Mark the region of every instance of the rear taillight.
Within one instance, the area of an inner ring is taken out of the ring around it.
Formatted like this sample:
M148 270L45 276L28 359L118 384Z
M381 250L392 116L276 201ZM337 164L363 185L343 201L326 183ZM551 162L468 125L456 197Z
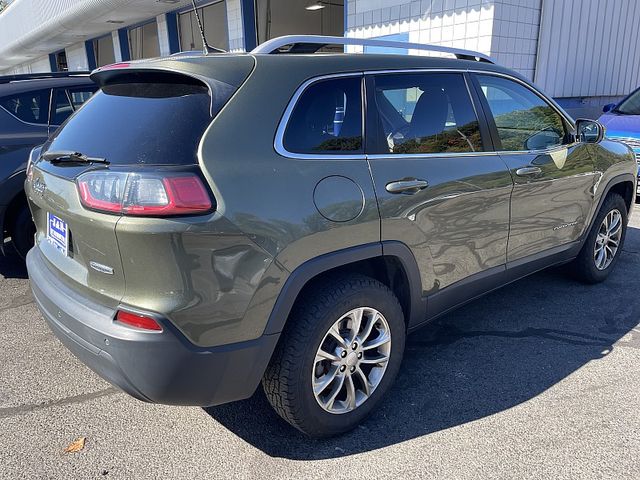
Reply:
M158 322L152 317L133 313L121 310L118 310L116 314L116 321L117 321L126 325L146 330L157 331L162 331L162 328Z
M151 173L132 173L105 171L96 171L83 174L77 180L77 184L81 202L86 208L109 213L128 215L159 216L196 214L209 212L212 208L212 203L208 192L197 175L189 173L169 173L165 174Z

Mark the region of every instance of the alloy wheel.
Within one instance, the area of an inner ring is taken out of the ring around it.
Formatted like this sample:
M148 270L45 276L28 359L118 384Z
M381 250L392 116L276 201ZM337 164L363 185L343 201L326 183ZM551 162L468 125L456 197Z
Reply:
M334 323L324 337L315 355L312 377L312 386L315 399L324 410L333 414L340 414L352 411L361 405L371 396L382 380L390 358L391 348L391 332L388 322L378 310L370 307L360 307L347 312Z
M597 234L594 247L594 259L595 265L598 270L604 270L612 263L619 248L623 230L623 219L622 215L618 209L613 209L605 216Z

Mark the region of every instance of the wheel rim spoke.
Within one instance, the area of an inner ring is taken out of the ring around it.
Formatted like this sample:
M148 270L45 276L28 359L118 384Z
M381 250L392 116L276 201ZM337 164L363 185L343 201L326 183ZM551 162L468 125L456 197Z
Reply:
M345 381L346 389L346 406L351 410L356 409L356 391L352 376L347 376Z
M383 364L387 362L389 358L385 355L379 355L373 358L369 357L363 357L363 359L359 362L362 364L366 364L379 365Z
M382 380L389 362L392 342L391 332L388 322L380 312L370 307L358 307L344 314L329 328L316 353L313 367L312 386L313 393L319 405L326 411L333 414L347 413L357 408L370 397Z
M339 367L334 367L332 371L315 380L314 385L314 393L317 395L321 394L335 379L339 372Z
M343 388L346 376L343 374L337 375L337 380L336 384L332 389L331 393L328 398L324 406L329 409L333 408L336 398L340 392Z
M339 344L345 348L347 348L349 344L339 331L338 322L331 327L331 328L328 333L330 335L336 340L340 343Z
M389 334L385 332L379 336L371 341L364 344L363 347L364 350L368 350L372 349L377 348L391 341L391 338Z
M376 313L376 315L371 316L367 324L360 337L362 342L364 343L370 335L375 325L380 317Z
M339 362L340 358L334 353L324 350L322 346L321 346L316 355L316 362L324 360L327 360L331 362Z
M351 335L350 339L349 344L353 343L356 339L360 330L363 317L364 313L364 308L359 308L354 310L351 314Z
M363 389L365 396L369 397L371 393L371 386L367 377L364 373L360 367L357 367L356 372L356 374L359 378L364 390Z

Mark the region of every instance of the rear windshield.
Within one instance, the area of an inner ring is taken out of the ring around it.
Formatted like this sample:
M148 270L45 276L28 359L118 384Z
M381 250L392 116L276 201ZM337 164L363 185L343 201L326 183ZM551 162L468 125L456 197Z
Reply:
M201 137L211 120L211 100L207 87L197 84L153 83L128 83L103 86L54 136L47 150L56 151L76 151L92 157L101 157L116 165L145 164L187 165L197 163L196 151Z

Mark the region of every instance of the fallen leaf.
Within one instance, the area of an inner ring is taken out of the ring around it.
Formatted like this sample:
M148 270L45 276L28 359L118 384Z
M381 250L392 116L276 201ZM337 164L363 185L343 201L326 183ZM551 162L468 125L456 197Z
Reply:
M84 437L80 437L65 448L64 452L67 453L75 453L80 451L84 449L86 438Z

